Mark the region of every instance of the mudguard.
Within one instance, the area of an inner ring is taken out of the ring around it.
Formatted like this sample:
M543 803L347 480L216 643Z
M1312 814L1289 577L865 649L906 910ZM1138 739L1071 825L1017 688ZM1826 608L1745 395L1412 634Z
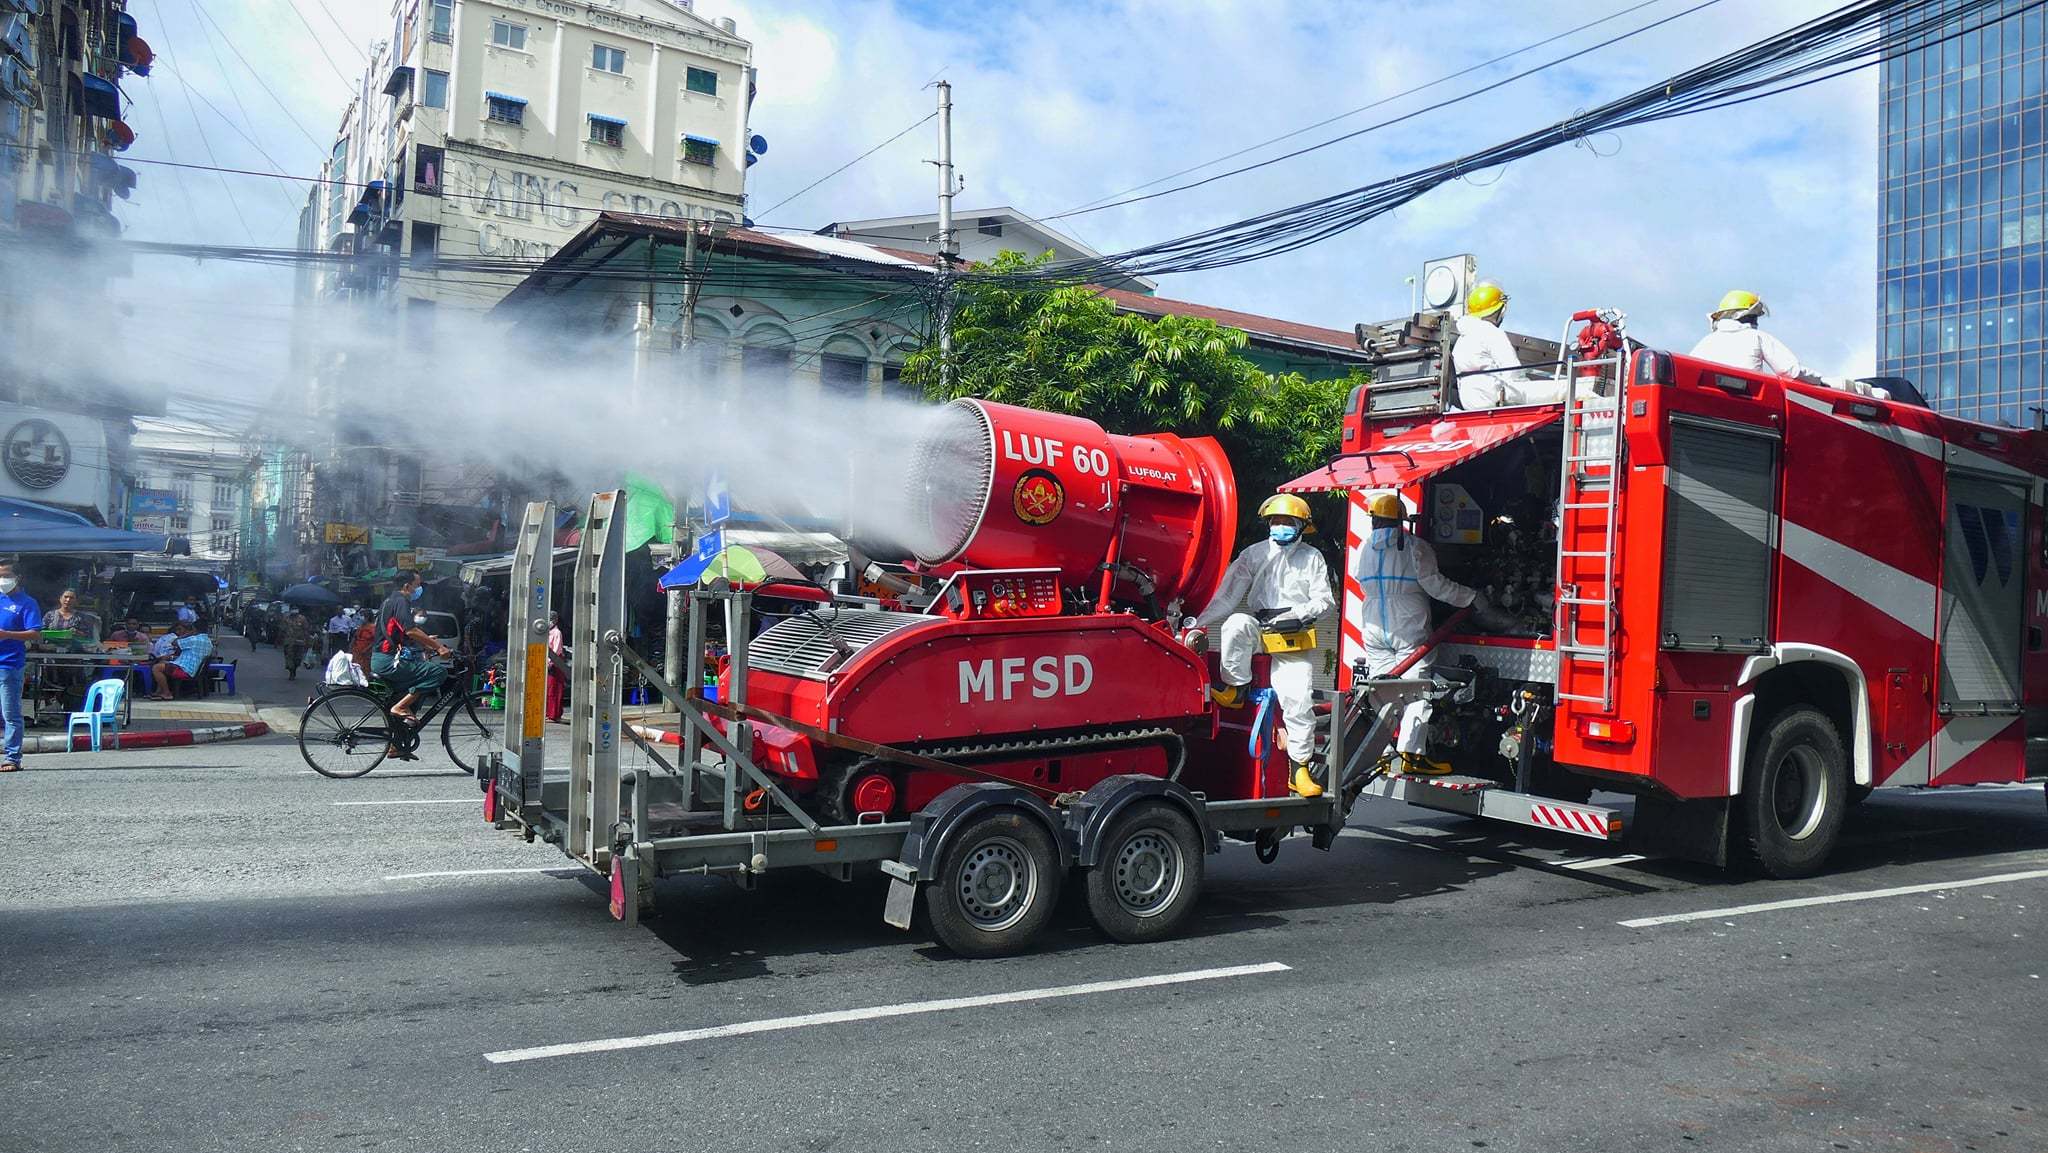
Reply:
M1192 791L1172 780L1138 775L1121 775L1102 780L1065 809L1065 833L1061 840L1076 866L1093 867L1100 863L1101 844L1105 834L1117 817L1132 804L1151 799L1160 799L1179 808L1194 822L1206 851L1212 853L1220 849L1220 835L1210 827L1203 805Z
M1072 853L1059 816L1044 801L1027 789L1001 782L983 781L958 784L948 789L910 817L910 825L896 863L915 873L910 877L884 863L884 871L902 880L920 882L931 877L952 833L970 819L994 807L1015 807L1041 823L1060 853L1062 870L1073 865Z

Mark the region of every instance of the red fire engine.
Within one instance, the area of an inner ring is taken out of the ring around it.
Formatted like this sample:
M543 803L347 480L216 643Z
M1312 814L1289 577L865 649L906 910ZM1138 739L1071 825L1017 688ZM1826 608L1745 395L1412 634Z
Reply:
M1487 591L1497 613L1444 620L1429 677L1366 678L1358 667L1362 590L1347 576L1316 798L1293 797L1270 703L1219 711L1205 693L1215 666L1177 641L1174 623L1208 601L1231 555L1238 496L1228 463L1212 440L1109 435L1089 421L970 400L945 407L893 478L917 528L892 551L937 591L888 599L813 588L707 588L686 595L681 692L624 641L618 493L593 498L576 567L572 765L562 780L541 763L535 684L544 666L548 505L530 507L515 568L506 754L486 785L488 818L552 842L612 879L615 913L628 921L650 904L656 876L719 873L745 883L770 869L801 865L843 875L874 861L893 879L884 919L907 928L920 895L939 939L969 955L1019 949L1047 921L1064 877L1077 876L1097 925L1119 941L1163 937L1192 912L1205 857L1227 838L1254 841L1264 861L1296 827L1327 848L1362 794L1609 840L1621 834L1621 811L1590 800L1594 787L1635 795L1634 842L1646 851L1727 861L1732 851L1777 876L1817 869L1835 840L1846 806L1871 786L2019 780L2025 773L2027 704L2048 692L2042 569L2040 436L1943 418L1926 409L1729 369L1632 345L1617 313L1587 314L1560 365L1574 384L1568 403L1473 412L1450 411L1449 325L1382 338L1379 380L1351 397L1339 456L1286 488L1348 493L1354 559L1369 492L1400 491L1450 576ZM682 715L674 763L619 719L619 673L630 665ZM1429 759L1451 763L1450 776L1404 775L1381 757L1403 705L1421 695L1436 709ZM719 611L732 655L713 699L702 690L704 641ZM643 742L651 767L621 771L620 738ZM759 622L754 611L768 596L795 607Z
M1516 619L1499 632L1453 631L1440 642L1438 662L1478 681L1478 691L1450 706L1442 753L1466 770L1559 797L1582 799L1593 786L1635 794L1634 838L1649 851L1726 862L1731 853L1776 876L1811 872L1828 856L1847 807L1876 787L2017 781L2027 776L2027 739L2048 706L2048 585L2043 571L2042 480L2048 473L2048 437L1950 418L1919 407L1636 347L1622 337L1617 314L1580 313L1563 369L1576 383L1568 404L1468 412L1444 411L1429 354L1443 334L1413 333L1387 341L1411 375L1354 399L1343 431L1344 456L1286 487L1298 492L1341 490L1350 496L1349 556L1361 548L1366 494L1395 489L1414 507L1447 572L1489 591ZM1345 581L1345 671L1358 651L1362 589Z

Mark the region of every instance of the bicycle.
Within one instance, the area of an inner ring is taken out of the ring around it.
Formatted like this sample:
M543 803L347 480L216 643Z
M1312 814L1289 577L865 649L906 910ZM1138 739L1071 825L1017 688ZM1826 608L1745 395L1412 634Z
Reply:
M313 699L302 713L298 742L301 755L314 771L336 780L365 776L391 755L413 760L421 735L437 714L442 715L441 743L452 762L472 776L480 774L489 754L502 747L503 707L491 707L500 694L489 681L480 689L470 688L468 663L455 657L441 685L418 703L411 721L391 715L388 704L396 698L387 686L373 679L369 687L342 686L329 689Z

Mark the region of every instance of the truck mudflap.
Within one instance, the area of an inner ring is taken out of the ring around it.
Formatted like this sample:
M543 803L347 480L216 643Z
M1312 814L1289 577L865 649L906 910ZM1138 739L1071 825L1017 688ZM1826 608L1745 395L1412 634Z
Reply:
M1590 804L1569 802L1513 791L1489 779L1463 775L1425 776L1391 772L1366 782L1361 793L1431 809L1557 831L1610 843L1622 837L1623 825L1620 811Z

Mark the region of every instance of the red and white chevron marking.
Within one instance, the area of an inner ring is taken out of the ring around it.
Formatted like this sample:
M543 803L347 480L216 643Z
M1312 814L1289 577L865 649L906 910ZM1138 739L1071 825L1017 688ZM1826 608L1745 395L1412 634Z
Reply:
M1536 804L1531 807L1531 819L1535 824L1548 826L1571 832L1605 838L1610 834L1604 819L1580 810L1553 805Z
M652 744L681 745L680 737L677 732L636 724L629 724L627 727L644 740Z

